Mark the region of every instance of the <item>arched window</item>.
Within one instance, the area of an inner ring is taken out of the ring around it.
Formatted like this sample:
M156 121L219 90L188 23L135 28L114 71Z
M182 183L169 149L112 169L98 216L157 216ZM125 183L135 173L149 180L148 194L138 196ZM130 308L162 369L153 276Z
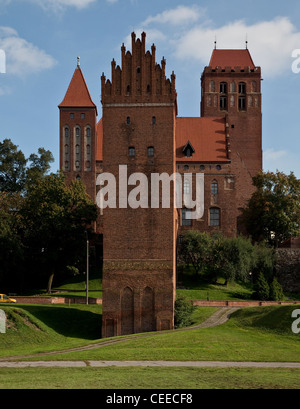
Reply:
M149 157L155 156L154 155L154 147L150 146L150 148L149 146L147 150L148 156Z
M65 126L63 132L63 149L64 165L64 169L65 171L69 171L70 169L70 130L68 126Z
M187 209L183 208L185 209L182 209L182 226L191 226L192 224L192 219L190 218L191 212L191 210Z
M218 208L210 208L209 214L210 216L209 225L213 227L214 226L220 226L220 209Z
M90 126L88 124L85 129L84 142L85 156L84 161L85 165L85 169L86 171L90 171L91 170L92 154L92 148L91 150L92 142L92 130Z
M215 92L215 83L212 79L209 84L209 91L211 92Z
M220 93L223 94L227 94L227 83L225 82L221 82L220 85Z
M188 181L184 181L184 194L190 194L190 183Z
M239 94L246 94L246 83L244 82L240 82L239 85Z
M128 152L130 157L134 157L135 155L135 148L133 147L129 147L129 151Z
M75 129L74 148L74 160L75 170L78 171L80 170L81 166L81 128L78 126L76 126Z
M215 181L213 181L211 185L211 194L216 195L214 194L218 194L218 183Z

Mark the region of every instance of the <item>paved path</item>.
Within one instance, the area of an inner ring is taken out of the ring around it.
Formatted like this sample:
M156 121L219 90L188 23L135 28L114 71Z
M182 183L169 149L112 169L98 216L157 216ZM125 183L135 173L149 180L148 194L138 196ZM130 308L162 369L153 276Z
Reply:
M58 351L46 352L37 354L0 358L0 368L14 368L37 367L230 367L283 368L300 368L300 362L243 362L209 361L97 361L93 360L85 361L19 361L17 359L24 359L35 358L45 356L61 354L71 352L82 351L99 348L116 344L134 339L159 335L161 332L152 332L150 333L133 335L116 339L111 339L97 343L70 349ZM198 325L186 328L179 329L175 331L186 331L195 329L212 327L223 324L229 319L231 314L239 308L233 307L225 307L219 309L210 317L204 322Z

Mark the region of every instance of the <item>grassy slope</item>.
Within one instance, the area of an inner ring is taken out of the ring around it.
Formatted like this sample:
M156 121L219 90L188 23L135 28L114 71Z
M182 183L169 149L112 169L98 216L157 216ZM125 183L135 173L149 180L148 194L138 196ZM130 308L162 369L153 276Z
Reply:
M93 350L39 358L37 359L76 359L85 360L93 359L134 360L138 359L199 360L300 361L300 336L291 334L291 314L293 307L274 307L250 308L237 311L229 322L219 327L178 332L156 334L150 337L132 340L118 345ZM86 389L164 389L243 388L266 388L273 389L288 388L298 389L300 385L300 369L211 368L88 368L0 368L0 389ZM9 327L6 334L0 334L0 356L35 353L43 351L65 349L75 346L98 341L101 317L101 306L68 306L0 305L7 313ZM194 315L194 322L201 322L216 309L197 308Z
M47 351L61 349L66 349L70 347L87 344L101 337L101 306L93 305L78 305L69 307L64 305L31 305L27 304L7 305L2 304L0 308L5 311L7 320L7 328L5 334L0 334L0 357L13 355L37 353L43 351Z
M94 350L63 354L44 358L44 359L131 360L213 360L254 361L300 361L300 336L292 333L291 328L292 321L291 314L295 308L291 306L248 308L242 310L238 310L226 324L212 328L160 333L155 333L149 336ZM0 356L37 353L42 351L61 350L98 341L100 336L101 318L101 306L45 306L23 305L18 307L12 306L0 307L7 312L9 327L6 334L0 334ZM194 322L202 322L215 309L197 308L194 317Z

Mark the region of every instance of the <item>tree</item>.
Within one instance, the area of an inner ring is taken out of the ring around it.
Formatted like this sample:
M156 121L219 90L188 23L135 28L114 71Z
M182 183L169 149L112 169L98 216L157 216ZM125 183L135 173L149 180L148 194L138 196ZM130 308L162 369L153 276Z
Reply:
M20 194L9 194L0 192L0 267L0 286L3 291L8 289L12 286L16 287L17 284L21 290L22 281L21 277L24 258L22 241L19 234L20 222L19 210L22 205L23 199Z
M179 252L183 259L186 264L192 264L196 276L209 264L211 255L212 243L212 239L210 235L206 233L202 233L195 231L188 231L184 236L182 244L180 246Z
M51 152L42 148L38 148L38 154L32 154L26 159L22 151L9 139L4 139L4 141L0 143L0 191L9 194L20 193L24 194L27 189L39 179L45 176L50 171L50 165L54 160L53 156Z
M178 295L175 302L175 307L174 322L175 328L180 328L188 326L192 324L192 317L191 317L194 310L194 307L192 302L181 295Z
M248 233L252 236L253 240L258 241L266 240L275 247L288 238L299 235L300 223L300 180L296 178L292 171L288 176L281 172L277 171L276 173L271 172L261 173L253 178L253 183L256 189L243 212L243 217Z
M277 277L274 277L272 283L271 281L269 296L270 300L275 301L280 301L282 300L284 295L283 292L282 286L281 286L276 278Z
M215 277L224 277L226 286L229 281L241 280L239 281L249 281L251 271L253 264L253 247L251 242L247 239L239 236L235 238L228 238L220 236L214 241L212 253L212 265L215 271Z
M86 232L90 227L91 223L96 220L97 214L96 206L88 196L82 181L74 181L67 187L63 174L58 172L38 180L27 192L27 196L21 211L23 231L23 239L28 266L36 275L47 274L48 278L48 293L51 289L54 274L60 273L66 270L68 266L77 266L81 264L85 254Z
M269 285L263 274L264 273L259 273L258 279L256 281L254 285L254 289L253 298L255 298L259 300L263 300L264 301L269 300L270 290Z
M4 139L4 141L0 143L0 191L7 193L22 192L24 188L25 184L26 176L26 167L27 161L24 155L21 150L18 150L18 147L12 143L11 139Z

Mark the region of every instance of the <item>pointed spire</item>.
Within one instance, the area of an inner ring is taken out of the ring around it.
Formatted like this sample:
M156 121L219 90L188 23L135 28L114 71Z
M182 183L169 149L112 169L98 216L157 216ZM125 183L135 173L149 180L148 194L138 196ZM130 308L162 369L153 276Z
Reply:
M77 65L77 68L76 68L64 98L59 107L91 107L96 108L96 106L92 100L87 86L80 66Z
M80 66L80 58L78 55L77 60L77 67L79 70Z

